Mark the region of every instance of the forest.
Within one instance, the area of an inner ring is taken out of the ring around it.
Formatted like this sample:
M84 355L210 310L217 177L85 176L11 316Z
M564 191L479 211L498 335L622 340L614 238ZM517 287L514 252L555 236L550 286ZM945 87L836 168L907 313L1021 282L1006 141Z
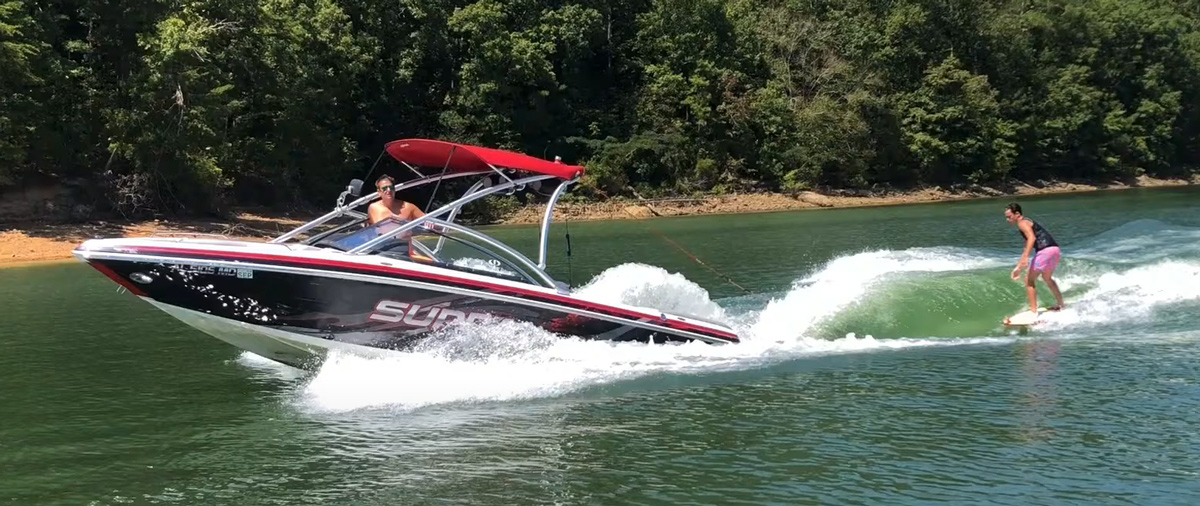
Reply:
M239 204L283 208L330 204L349 179L363 176L389 140L416 136L486 145L587 166L588 174L573 193L584 199L835 188L916 187L922 185L1001 185L1010 180L1120 180L1145 175L1167 178L1191 175L1200 161L1200 0L268 0L0 0L0 190L59 182L87 188L89 203L127 216L148 213L205 214Z

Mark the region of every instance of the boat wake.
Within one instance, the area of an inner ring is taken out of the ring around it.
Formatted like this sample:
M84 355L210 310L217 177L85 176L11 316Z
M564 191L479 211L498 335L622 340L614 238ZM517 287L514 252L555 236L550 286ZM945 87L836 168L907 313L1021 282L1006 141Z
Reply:
M1095 278L1073 276L1066 278L1070 283L1081 288L1082 294L1072 300L1069 306L1047 323L1047 329L1079 330L1098 327L1125 329L1157 323L1162 319L1185 312L1192 314L1200 300L1200 261L1161 260L1150 264L1102 274Z
M941 247L856 252L832 259L794 282L785 292L712 301L706 290L677 273L641 264L624 264L603 272L577 291L591 299L649 307L730 324L744 339L738 345L616 343L565 338L524 323L501 321L448 327L413 351L375 359L332 354L318 371L304 379L299 396L304 407L319 411L342 411L376 407L406 410L432 405L552 397L592 387L658 374L708 374L764 367L789 360L820 355L937 346L1010 342L1018 337L1003 329L999 320L1025 306L1023 286L1007 277L1018 252ZM1138 332L1167 320L1194 314L1200 303L1200 230L1151 222L1135 222L1068 247L1058 275L1068 306L1037 332L1048 335L1087 335L1086 329ZM242 361L258 367L272 367L244 356ZM1049 292L1043 288L1039 296L1051 301Z

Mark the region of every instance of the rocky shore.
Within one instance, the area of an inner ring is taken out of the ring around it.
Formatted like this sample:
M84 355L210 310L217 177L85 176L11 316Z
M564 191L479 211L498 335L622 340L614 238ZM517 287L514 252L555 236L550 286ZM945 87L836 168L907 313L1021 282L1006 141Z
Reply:
M1189 179L1159 179L1143 176L1131 183L1116 182L1102 185L1066 182L1041 182L1030 184L1015 181L1005 190L979 186L961 189L945 189L936 187L913 190L834 190L822 192L807 191L794 194L770 193L735 194L689 198L649 199L613 199L608 201L579 203L564 202L555 207L555 221L566 219L575 221L633 219L704 214L722 214L781 211L807 209L858 207L911 204L985 198L1013 198L1032 195L1073 193L1138 188L1172 187L1200 184L1200 175ZM544 210L536 205L520 210L501 222L505 224L524 224L540 222Z

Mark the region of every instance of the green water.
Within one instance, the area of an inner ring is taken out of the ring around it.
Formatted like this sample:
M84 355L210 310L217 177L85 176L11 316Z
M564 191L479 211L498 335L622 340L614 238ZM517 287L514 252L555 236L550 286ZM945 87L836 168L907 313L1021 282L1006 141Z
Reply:
M1019 255L1017 234L1003 219L1003 201L556 225L550 272L593 295L727 320L746 338L740 346L609 344L564 339L518 325L453 329L416 351L379 361L336 355L319 372L304 373L267 362L183 326L81 264L0 269L0 502L11 504L792 504L1197 504L1200 500L1200 207L1200 190L1157 190L1021 199L1028 215L1044 224L1064 247L1059 277L1069 306L1045 327L1025 335L1010 334L997 321L1025 305L1022 287L1006 277ZM532 255L537 252L529 227L490 229ZM569 267L564 253L568 226L572 249Z

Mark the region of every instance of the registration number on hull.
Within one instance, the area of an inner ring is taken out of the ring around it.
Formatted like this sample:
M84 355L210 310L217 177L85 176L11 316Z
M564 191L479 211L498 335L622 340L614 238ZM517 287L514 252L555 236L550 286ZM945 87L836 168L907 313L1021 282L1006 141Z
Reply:
M239 279L254 279L254 272L252 269L240 268L222 267L195 265L187 265L186 270L191 273L212 275L228 277L235 277Z

